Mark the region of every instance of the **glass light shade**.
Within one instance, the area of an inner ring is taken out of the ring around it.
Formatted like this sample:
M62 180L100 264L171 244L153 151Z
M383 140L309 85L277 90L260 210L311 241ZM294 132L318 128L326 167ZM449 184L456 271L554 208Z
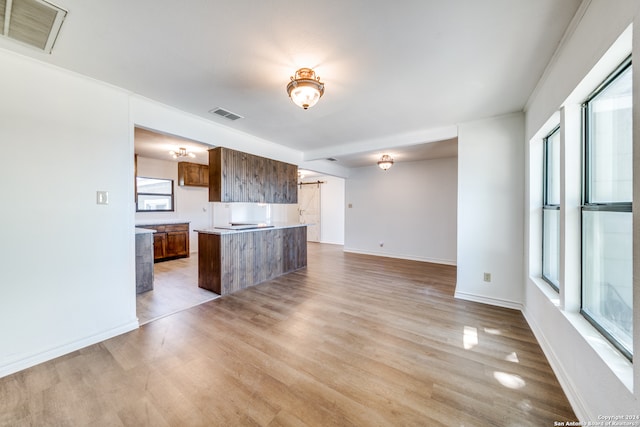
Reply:
M384 154L381 158L377 163L380 168L384 170L388 170L393 164L394 162L392 158L388 155Z
M299 86L291 91L290 95L293 102L297 105L301 107L305 110L313 106L317 103L320 98L320 94L319 90L314 87L308 86Z
M296 71L295 75L287 85L287 92L294 103L302 108L306 110L316 104L324 92L324 84L320 82L320 78L316 76L314 70L307 68L302 68Z

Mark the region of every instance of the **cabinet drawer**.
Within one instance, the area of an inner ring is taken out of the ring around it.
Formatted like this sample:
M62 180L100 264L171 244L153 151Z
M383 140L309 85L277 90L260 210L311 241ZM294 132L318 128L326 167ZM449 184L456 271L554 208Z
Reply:
M150 225L138 226L136 227L155 230L157 233L161 233L177 231L189 231L189 223L180 223L178 224L164 224Z
M164 229L163 231L167 232L184 231L188 231L189 229L189 225L187 224L170 224L166 225L163 225Z

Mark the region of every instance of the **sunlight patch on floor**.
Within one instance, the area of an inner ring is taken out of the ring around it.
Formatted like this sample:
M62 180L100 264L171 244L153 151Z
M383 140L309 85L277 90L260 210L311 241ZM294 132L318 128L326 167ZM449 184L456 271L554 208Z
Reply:
M478 341L477 328L468 326L464 326L463 345L464 349L468 350L478 345Z
M505 358L506 361L514 362L515 363L519 363L519 360L517 355L516 352L509 353Z
M523 388L527 383L518 375L498 371L494 371L494 377L499 383L505 387L512 389L519 389Z

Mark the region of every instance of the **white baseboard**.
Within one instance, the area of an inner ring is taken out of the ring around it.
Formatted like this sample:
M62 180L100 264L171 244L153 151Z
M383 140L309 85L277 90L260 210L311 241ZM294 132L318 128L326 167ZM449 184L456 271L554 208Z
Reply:
M526 310L522 310L523 315L547 359L571 406L578 420L592 420L589 415L587 408L569 377L564 373L566 372L559 359L556 355L552 347L546 339L544 334L535 321L533 317L528 315Z
M86 347L95 344L138 328L140 323L136 320L120 326L86 338L58 347L22 358L13 362L0 366L0 378L4 377L39 364L56 358Z
M345 247L344 252L354 253L359 254L376 256L385 257L397 259L402 259L414 261L424 262L440 264L456 266L457 265L456 261L433 258L422 257L418 257L405 255L392 254L388 253L371 251L366 251L350 248Z
M456 291L454 295L455 298L470 301L475 302L517 310L522 311L523 307L522 303L506 300L483 296Z
M345 244L342 242L324 241L320 240L322 241L316 242L312 242L315 243L319 243L333 245L343 246Z

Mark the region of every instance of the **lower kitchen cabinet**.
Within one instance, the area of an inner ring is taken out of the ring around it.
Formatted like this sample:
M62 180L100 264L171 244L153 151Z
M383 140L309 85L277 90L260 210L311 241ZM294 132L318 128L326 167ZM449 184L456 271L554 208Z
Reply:
M154 262L179 258L189 257L189 223L181 223L179 224L158 224L137 226L136 227L157 230L154 234Z
M136 261L135 265L136 269L136 293L139 294L153 289L154 274L153 259L153 245L152 230L140 230L136 229L135 240L135 245Z
M198 234L198 286L221 295L229 294L247 288L307 266L307 232L305 223L290 227L226 233L211 232L204 230L196 230Z

